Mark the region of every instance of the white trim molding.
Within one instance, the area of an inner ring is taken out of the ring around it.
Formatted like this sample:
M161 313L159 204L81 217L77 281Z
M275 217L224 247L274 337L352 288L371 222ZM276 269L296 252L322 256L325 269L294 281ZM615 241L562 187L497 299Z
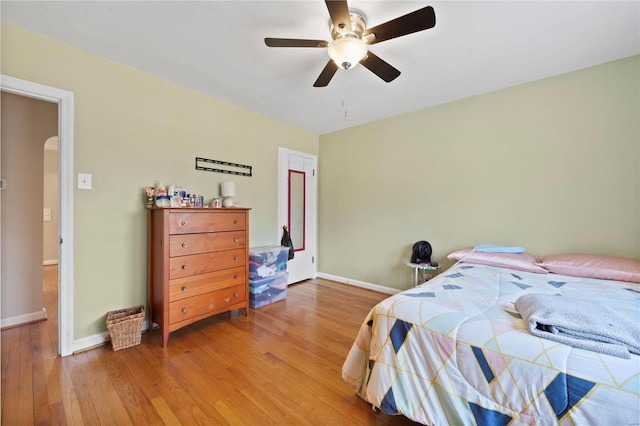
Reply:
M5 328L17 326L26 324L45 320L48 318L47 313L45 308L43 307L41 311L38 311L30 313L7 318L1 320L0 324L0 328L4 329Z
M73 344L73 353L82 352L93 348L99 346L106 344L109 340L109 336L108 332L102 332L100 333L76 340Z
M388 287L366 282L323 273L318 273L318 277L354 286L392 295L400 292L404 290L402 290Z
M73 351L73 331L74 323L73 300L73 286L74 282L73 273L73 199L74 181L73 177L74 111L74 97L73 93L63 90L20 79L2 74L0 78L0 88L4 91L28 97L58 103L59 175L59 234L60 238L58 279L59 283L58 310L58 350L61 356L71 355Z

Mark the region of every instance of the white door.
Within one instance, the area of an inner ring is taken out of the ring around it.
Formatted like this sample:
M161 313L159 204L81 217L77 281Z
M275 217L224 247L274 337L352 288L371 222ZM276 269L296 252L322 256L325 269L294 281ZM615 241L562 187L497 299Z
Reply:
M288 261L287 269L289 273L289 284L317 277L316 258L316 230L317 198L317 157L313 155L281 148L279 148L279 231L278 242L282 235L282 226L287 226L295 251L294 258Z

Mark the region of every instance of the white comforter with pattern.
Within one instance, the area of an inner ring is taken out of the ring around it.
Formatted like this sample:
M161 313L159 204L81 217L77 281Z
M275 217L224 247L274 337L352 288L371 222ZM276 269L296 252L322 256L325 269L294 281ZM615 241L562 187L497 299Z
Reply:
M513 304L519 296L529 293L558 294L600 301L620 313L640 322L640 284L581 278L552 274L537 274L481 265L459 264L429 282L386 299L373 308L365 320L343 366L343 378L352 385L361 397L388 414L401 414L420 423L432 425L501 425L539 424L594 425L640 425L640 356L624 359L572 347L531 335Z

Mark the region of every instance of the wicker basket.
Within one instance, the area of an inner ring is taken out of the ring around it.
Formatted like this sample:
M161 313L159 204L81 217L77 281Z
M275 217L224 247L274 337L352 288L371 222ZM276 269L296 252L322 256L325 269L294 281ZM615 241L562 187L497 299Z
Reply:
M144 317L144 306L138 306L136 307L108 312L106 323L114 352L123 349L140 344L141 340L142 324Z

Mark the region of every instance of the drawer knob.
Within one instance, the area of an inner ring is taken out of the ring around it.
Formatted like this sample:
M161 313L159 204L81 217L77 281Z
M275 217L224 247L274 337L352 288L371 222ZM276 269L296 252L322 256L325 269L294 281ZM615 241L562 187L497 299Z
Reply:
M234 243L238 243L239 242L239 238L235 237L237 238L234 238Z
M184 270L185 270L189 267L185 264L184 264L180 267Z
M185 248L189 245L185 242L183 242L182 245L183 248Z
M187 308L185 307L181 309L182 314L183 313L186 313L187 312Z
M234 274L234 278L233 276L234 279L238 279L239 275L238 277L238 274Z
M235 294L234 292L234 298L238 298L239 296L240 295L236 292Z
M238 224L238 220L236 218L233 222L234 224Z
M181 222L181 226L186 226L188 222L184 220L182 221Z
M181 291L186 291L187 289L187 287L186 286L182 286L181 289Z
M234 256L234 259L232 260L237 261L239 260L239 257L238 256Z

